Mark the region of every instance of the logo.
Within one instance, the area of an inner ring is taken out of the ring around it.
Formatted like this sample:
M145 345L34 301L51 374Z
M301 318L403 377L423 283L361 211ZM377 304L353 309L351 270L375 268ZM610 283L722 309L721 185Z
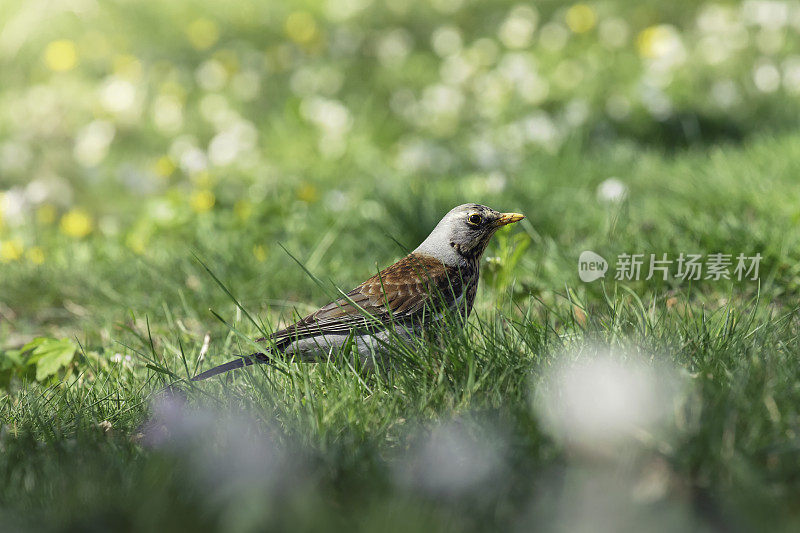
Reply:
M591 282L600 278L603 277L608 269L608 263L603 257L591 251L586 250L580 254L578 262L578 271L580 279L584 282Z

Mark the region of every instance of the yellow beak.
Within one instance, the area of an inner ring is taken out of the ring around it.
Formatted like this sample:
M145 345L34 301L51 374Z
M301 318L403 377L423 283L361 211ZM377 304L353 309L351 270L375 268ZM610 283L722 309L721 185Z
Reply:
M503 213L499 219L497 219L496 224L499 226L501 226L517 222L525 218L525 216L521 214L517 213Z

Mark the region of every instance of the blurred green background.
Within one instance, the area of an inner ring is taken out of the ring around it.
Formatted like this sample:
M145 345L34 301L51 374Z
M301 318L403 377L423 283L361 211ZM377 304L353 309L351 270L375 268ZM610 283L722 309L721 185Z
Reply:
M800 2L786 0L523 2L481 0L329 0L307 1L6 0L0 4L0 469L12 480L0 487L0 515L38 508L55 491L39 525L57 528L66 515L75 528L225 527L235 522L222 504L208 509L202 496L179 493L183 474L169 477L174 461L153 455L127 436L139 434L151 394L167 384L141 351L185 378L182 365L224 361L236 348L230 334L207 310L211 308L249 334L257 334L192 255L200 257L248 310L267 321L285 320L329 300L294 259L323 281L346 290L414 247L455 204L478 201L504 211L520 211L528 216L521 225L498 233L488 251L477 306L479 320L493 321L497 310L520 321L536 349L486 348L489 362L473 393L460 384L474 385L474 367L447 367L453 391L407 384L378 393L379 403L354 380L310 369L311 391L296 384L289 403L279 390L259 391L256 403L321 464L321 488L299 492L321 507L318 519L277 521L255 503L245 524L319 527L343 508L355 513L359 497L367 498L361 528L383 524L383 513L412 514L429 503L417 529L448 525L453 530L547 523L540 485L502 485L494 499L418 502L386 481L370 501L367 480L403 444L394 426L407 420L433 421L488 410L506 421L520 477L541 475L570 462L563 449L548 440L529 411L529 376L558 358L556 346L593 338L619 340L630 336L669 356L699 384L695 397L702 420L667 452L655 445L676 475L668 494L695 491L690 499L710 529L734 526L717 515L742 513L751 525L767 518L789 529L798 520L790 505L800 494L796 311L800 291ZM760 282L632 282L622 288L580 283L576 269L578 254L590 249L612 261L620 253L742 253L763 255ZM47 372L36 367L35 345L19 350L35 337L66 338L52 353L64 355ZM250 404L248 381L229 389L210 389L215 402ZM307 415L315 401L337 413L329 418ZM108 441L97 429L104 420L120 431ZM130 498L147 511L138 514L113 498ZM99 497L98 516L75 518ZM523 505L508 496L512 487L526 486ZM669 524L670 508L657 507L655 522ZM605 309L607 293L620 306Z
M37 268L82 269L98 262L173 261L191 246L212 249L252 271L274 263L274 241L298 239L311 248L328 229L357 235L372 247L386 239L377 231L364 231L376 220L408 247L418 241L446 208L466 201L501 202L498 208L526 210L534 223L565 187L593 190L600 181L619 172L626 183L635 154L652 148L660 152L710 144L742 142L757 133L786 131L796 127L800 90L800 7L783 2L677 2L516 3L443 0L436 2L335 0L309 3L206 2L3 2L0 42L0 190L0 260L11 269L24 265L23 285L37 282ZM566 184L560 168L592 153L609 153L609 168L594 169ZM4 301L13 308L37 305L16 293L22 288L5 286ZM653 177L652 187L674 187Z
M678 196L678 211L700 198L685 216L696 219L714 209L719 188L754 201L780 199L767 213L786 207L787 195L768 186L775 172L757 184L751 174L721 177L664 168L679 151L734 144L795 129L800 103L800 8L792 2L543 2L527 4L455 0L429 2L349 0L321 2L4 2L0 9L0 247L2 304L19 325L52 326L63 319L73 326L81 308L112 302L114 310L147 281L140 274L147 264L177 277L176 265L193 249L213 258L234 283L254 282L241 290L255 306L269 296L254 281L272 270L286 271L293 263L274 244L283 242L317 274L341 272L342 264L357 263L367 269L335 282L349 285L399 253L386 234L412 248L448 208L470 200L525 212L539 235L537 264L554 264L524 281L552 289L574 279L570 246L609 219L610 208L594 193L601 182L617 175L625 186L643 189L630 197L630 208L653 211L646 201ZM735 203L721 207L726 216L746 216ZM179 282L192 293L200 280L184 276ZM543 250L547 240L556 241L558 250ZM593 234L588 247L603 246Z

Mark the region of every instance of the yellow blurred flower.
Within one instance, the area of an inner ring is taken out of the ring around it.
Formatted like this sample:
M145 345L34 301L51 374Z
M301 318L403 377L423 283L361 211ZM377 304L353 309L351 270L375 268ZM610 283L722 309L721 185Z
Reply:
M79 42L79 46L82 51L82 56L92 59L98 59L110 57L112 50L112 46L107 36L102 32L95 30L91 30L81 35Z
M254 246L253 251L254 256L258 262L263 262L267 259L267 252L264 246L259 244Z
M220 50L213 54L213 58L221 64L222 64L229 75L237 72L240 70L240 64L238 56L234 50L224 49L225 50Z
M50 225L55 221L56 217L56 209L53 205L45 204L38 208L36 212L36 217L39 223L43 225Z
M113 59L113 69L115 74L120 77L126 78L130 80L137 80L141 78L142 70L142 65L138 58L129 54L121 54L115 56Z
M43 264L45 260L45 255L42 247L34 246L27 251L26 254L27 259L34 265L39 265Z
M77 238L84 237L92 232L93 224L91 216L84 210L80 208L74 208L63 215L60 222L60 231L66 235Z
M311 203L315 202L318 198L318 193L317 188L310 184L304 184L298 189L297 194L298 199L307 203Z
M313 17L310 13L303 11L298 11L290 14L287 18L285 24L285 30L289 38L293 41L300 44L307 44L314 40L318 34L318 27Z
M126 245L133 251L138 254L142 254L146 251L148 243L148 235L139 231L135 231L128 234L125 241Z
M61 72L71 70L77 63L78 57L77 48L74 42L66 39L51 41L47 46L44 53L44 61L48 68L57 72Z
M586 4L575 4L568 9L566 13L566 22L569 28L575 33L584 33L589 31L596 25L597 18L596 14L592 7Z
M215 180L214 176L210 172L206 170L202 170L191 174L190 178L195 186L201 188L208 188L214 184Z
M165 178L170 176L175 171L176 167L171 158L165 155L159 158L154 164L153 169L156 174L160 177Z
M18 239L4 240L0 245L0 261L5 262L16 261L22 256L24 249L21 240Z
M194 48L198 50L204 50L208 49L218 41L220 35L218 26L213 20L202 18L198 18L189 24L186 30L187 37Z
M234 213L240 220L244 221L248 219L251 215L253 210L252 204L247 200L240 200L235 203L234 208Z
M673 34L672 26L667 25L655 25L647 28L640 32L636 41L637 48L641 56L652 59L661 56L664 50L672 40Z
M202 213L211 210L215 204L215 195L209 190L197 190L191 195L190 202L192 208L195 212Z

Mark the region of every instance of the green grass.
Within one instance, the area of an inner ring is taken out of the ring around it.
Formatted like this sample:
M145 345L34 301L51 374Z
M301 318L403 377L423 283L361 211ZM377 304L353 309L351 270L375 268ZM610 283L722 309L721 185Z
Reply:
M538 2L532 12L511 2L287 2L138 1L64 4L43 11L37 2L2 2L0 18L0 531L518 530L603 531L795 531L800 524L800 378L797 301L800 296L798 61L796 5L720 2ZM343 362L257 366L197 384L187 378L256 347L252 339L324 304L414 248L449 208L467 201L526 214L527 219L496 234L486 253L475 310L465 329L397 349L392 364L370 374ZM614 261L621 254L720 253L762 254L759 281L614 281ZM611 262L606 280L583 284L577 275L578 256L590 249ZM613 176L627 188L624 201L604 201L597 189Z
M0 513L13 528L102 529L194 528L198 529L319 528L471 529L574 525L571 508L592 502L599 507L589 519L616 529L677 522L700 530L727 527L793 529L797 520L790 503L798 496L798 324L796 316L796 213L791 172L800 157L800 138L760 138L744 145L691 151L668 156L617 145L540 157L485 203L527 213L529 221L496 237L487 255L502 258L486 265L476 310L465 331L400 353L398 366L368 375L341 364L289 365L281 371L262 366L194 385L184 380L199 366L206 368L252 348L247 339L260 333L191 254L195 253L266 329L327 299L328 279L345 289L402 253L390 237L413 242L460 193L457 181L432 184L426 200L388 201L376 224L354 213L285 209L272 205L256 206L286 246L304 264L317 257L312 273L324 280L321 288L276 245L262 264L248 256L259 222L227 229L222 221L202 220L145 258L122 253L100 240L74 244L62 267L6 268L2 294L18 317L2 326L11 337L31 331L76 339L82 347L64 378L37 384L28 373L12 380L2 401ZM599 344L655 369L672 368L682 384L662 425L650 436L623 440L624 458L577 449L548 430L534 404L537 393L548 388L549 370ZM579 282L576 257L585 248L610 257L623 252L697 251L762 252L761 282ZM493 470L476 485L454 481L447 490L427 475L437 441L458 458L454 472L468 473L488 453ZM608 174L624 175L630 189L625 203L610 206L594 199L595 183ZM640 482L659 471L667 487L651 501L635 498ZM325 235L310 229L317 224L334 229L327 252L318 252ZM69 315L50 317L46 309L67 303ZM112 362L114 352L133 358L128 364ZM203 362L197 362L207 332L210 340ZM92 256L81 256L80 246L91 246ZM525 252L512 261L512 251L522 246Z

